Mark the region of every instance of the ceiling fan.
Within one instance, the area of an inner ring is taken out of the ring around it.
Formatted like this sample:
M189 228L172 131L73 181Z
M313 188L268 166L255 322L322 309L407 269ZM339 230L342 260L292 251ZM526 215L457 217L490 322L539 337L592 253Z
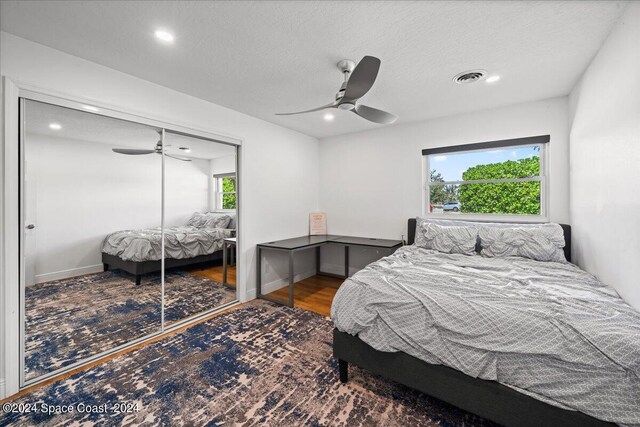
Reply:
M303 111L288 113L276 113L276 115L293 115L317 111L325 109L336 108L342 110L352 111L359 116L370 121L381 124L390 124L396 121L398 116L387 112L360 104L358 104L358 100L366 94L372 87L376 79L381 62L378 58L370 56L365 56L357 65L352 60L341 60L337 65L344 76L344 81L336 94L334 102L317 108Z
M162 155L162 142L160 139L157 143L154 149L136 149L116 148L112 148L112 151L116 153L128 155L143 155L156 153ZM182 157L169 154L168 155L165 150L165 156L168 157L183 161L192 161L190 158ZM170 147L170 145L165 145L165 147Z

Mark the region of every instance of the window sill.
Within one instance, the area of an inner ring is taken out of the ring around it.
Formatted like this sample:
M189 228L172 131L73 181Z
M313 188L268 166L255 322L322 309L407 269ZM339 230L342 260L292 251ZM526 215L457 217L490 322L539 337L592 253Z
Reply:
M423 216L430 219L454 220L465 221L488 222L511 223L549 223L550 221L548 217L540 215L501 215L497 214L485 215L472 214L452 213L425 213Z

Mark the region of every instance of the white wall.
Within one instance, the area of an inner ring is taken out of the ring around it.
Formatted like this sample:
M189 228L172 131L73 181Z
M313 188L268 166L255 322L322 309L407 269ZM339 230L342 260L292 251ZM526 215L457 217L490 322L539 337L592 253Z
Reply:
M216 158L211 161L211 170L212 174L220 174L231 173L235 172L236 164L236 160L234 155L229 156L224 156Z
M26 222L35 224L36 228L29 232L28 247L32 248L27 255L34 263L35 283L102 271L101 249L106 234L121 230L159 227L161 219L161 156L126 156L113 153L109 144L75 140L27 133L25 144L25 168ZM189 162L167 159L165 181L165 222L167 226L184 225L194 211L206 211L209 191L208 160L198 159Z
M241 154L240 237L239 276L239 291L241 300L247 300L255 295L256 272L255 245L260 242L307 234L309 212L317 211L318 177L318 143L316 139L199 99L14 36L1 32L0 73L15 81L43 88L60 94L84 99L86 102L122 110L209 132L234 135L243 139ZM266 281L278 280L277 271L270 269ZM3 286L18 286L14 282Z
M382 128L375 130L322 139L320 143L320 210L327 213L329 233L397 239L406 234L406 219L422 214L423 187L422 149L428 148L548 134L551 135L548 152L549 166L549 216L551 221L565 223L569 220L568 145L568 99L564 97L420 122Z
M640 4L632 2L571 94L570 101L572 122L570 136L571 221L573 228L573 249L575 259L579 265L616 289L624 300L640 311L640 194L637 189L640 176Z

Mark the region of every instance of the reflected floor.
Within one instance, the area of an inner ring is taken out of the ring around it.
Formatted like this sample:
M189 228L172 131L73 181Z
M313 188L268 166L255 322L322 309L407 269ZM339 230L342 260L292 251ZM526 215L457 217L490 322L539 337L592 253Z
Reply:
M27 288L25 298L26 319L25 326L25 378L30 379L69 365L73 363L160 330L160 274L144 275L141 285L136 286L133 276L118 270L39 284ZM235 290L223 287L220 283L187 271L176 270L165 273L165 321L167 325L229 302L235 300Z

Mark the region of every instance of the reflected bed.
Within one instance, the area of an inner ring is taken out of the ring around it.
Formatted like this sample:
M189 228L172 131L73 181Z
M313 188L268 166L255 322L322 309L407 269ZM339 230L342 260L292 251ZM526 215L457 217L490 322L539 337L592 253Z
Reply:
M165 269L215 262L222 260L223 239L235 236L235 219L233 215L212 213L201 214L196 212L184 226L169 227L164 230L165 242ZM102 250L102 260L105 271L112 269L119 269L134 275L137 284L141 284L141 275L161 271L162 231L160 227L149 229L117 231L108 235L104 240Z

